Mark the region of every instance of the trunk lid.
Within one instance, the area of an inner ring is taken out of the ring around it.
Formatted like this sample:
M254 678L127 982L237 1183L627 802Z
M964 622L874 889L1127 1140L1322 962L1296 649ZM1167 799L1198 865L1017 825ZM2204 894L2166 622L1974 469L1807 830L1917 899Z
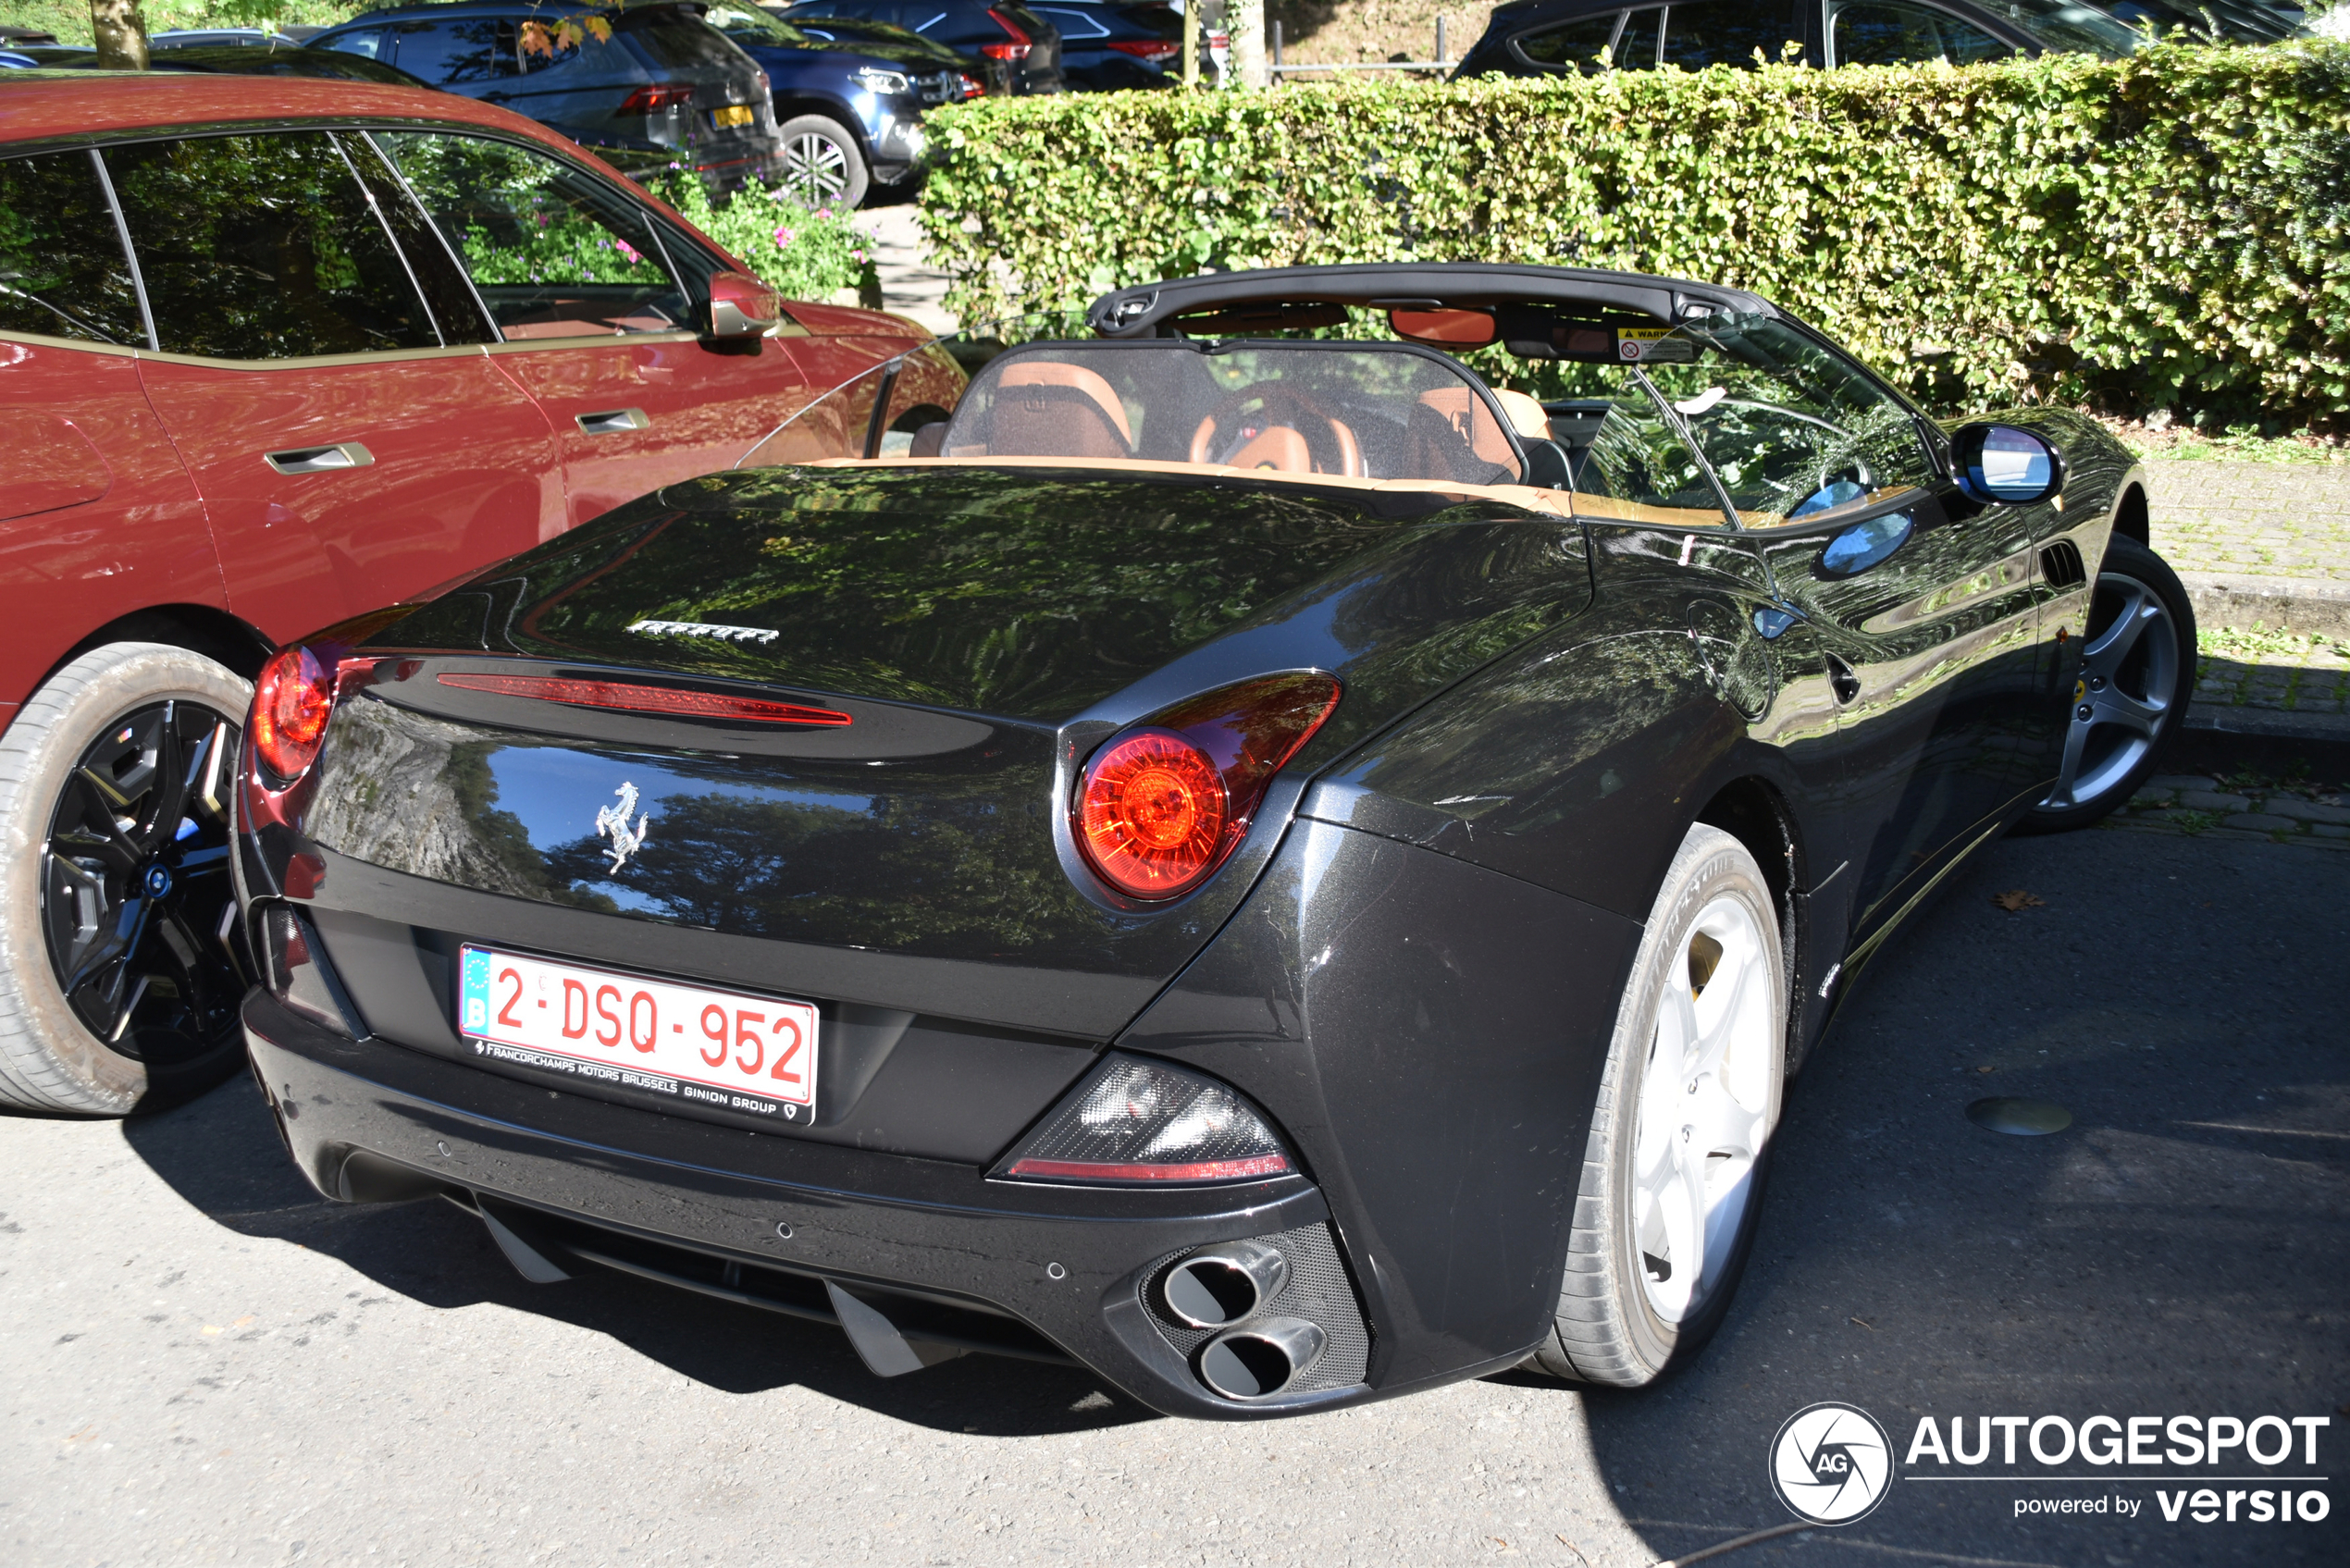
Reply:
M1216 931L1270 854L1304 777L1451 683L1581 609L1590 594L1581 537L1572 523L1479 500L1096 473L913 467L769 469L696 481L625 507L445 595L373 637L361 651L394 655L336 710L300 828L330 869L445 931L467 920L488 934L515 901L563 912L566 946L613 963L643 951L645 923L706 935L698 947L655 943L706 975L821 998L1094 1040L1108 1039ZM1089 887L1056 828L1072 771L1103 737L1182 698L1257 674L1305 667L1337 673L1345 692L1333 719L1286 771L1241 851L1197 892L1160 907L1122 906ZM497 672L736 691L835 710L851 722L815 729L717 722L537 700L441 680ZM597 820L627 796L649 825L642 847L617 868ZM432 888L496 896L454 905Z

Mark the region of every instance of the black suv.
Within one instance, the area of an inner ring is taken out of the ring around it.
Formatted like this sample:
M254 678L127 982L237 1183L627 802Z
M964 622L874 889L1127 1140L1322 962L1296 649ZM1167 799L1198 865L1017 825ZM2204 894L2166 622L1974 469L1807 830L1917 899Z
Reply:
M2245 42L2266 42L2305 31L2252 0L1700 0L1688 4L1625 6L1622 0L1519 0L1495 7L1485 34L1462 60L1455 78L1492 75L1528 76L1598 69L1603 48L1616 68L1750 67L1756 48L1775 62L1787 43L1800 45L1792 58L1815 68L1946 62L1956 65L2047 53L2083 52L2118 59L2194 12L2192 24Z
M310 46L378 59L434 87L513 109L632 166L652 159L683 164L726 189L754 178L771 183L780 175L780 144L766 78L755 62L701 19L701 6L654 4L616 11L577 0L457 0L453 3L401 6L372 11L312 39ZM610 39L598 39L590 20L609 25Z
M959 56L973 56L1008 68L1009 90L1015 93L1048 93L1065 91L1059 31L1049 21L1016 0L805 0L780 12L789 20L800 24L826 17L889 23L946 45Z

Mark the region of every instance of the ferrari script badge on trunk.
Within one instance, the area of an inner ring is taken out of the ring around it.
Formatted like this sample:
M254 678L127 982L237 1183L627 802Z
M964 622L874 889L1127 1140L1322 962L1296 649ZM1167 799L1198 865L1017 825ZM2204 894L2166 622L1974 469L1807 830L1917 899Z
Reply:
M612 842L605 853L612 859L612 870L616 872L649 839L649 813L639 815L633 831L628 822L638 802L638 792L632 782L624 781L615 792L619 798L617 805L600 808L596 817L596 831L600 836L609 836Z

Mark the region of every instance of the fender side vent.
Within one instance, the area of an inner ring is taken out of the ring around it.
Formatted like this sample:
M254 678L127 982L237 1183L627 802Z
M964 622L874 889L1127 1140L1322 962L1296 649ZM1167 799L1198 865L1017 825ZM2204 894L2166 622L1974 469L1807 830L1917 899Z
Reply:
M2084 562L2077 546L2071 539L2059 539L2042 549L2040 552L2040 562L2043 577L2050 586L2062 588L2080 586L2087 580Z

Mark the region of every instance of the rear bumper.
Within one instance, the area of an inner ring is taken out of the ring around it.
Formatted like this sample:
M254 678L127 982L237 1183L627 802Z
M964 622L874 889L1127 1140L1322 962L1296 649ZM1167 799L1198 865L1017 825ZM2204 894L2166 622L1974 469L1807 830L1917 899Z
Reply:
M674 1117L516 1081L381 1041L352 1041L256 991L243 1007L251 1061L298 1166L330 1199L393 1202L439 1192L495 1216L563 1267L600 1264L815 1320L837 1320L827 1282L884 1315L915 1348L972 1349L1082 1364L1142 1402L1167 1414L1231 1419L1295 1413L1375 1397L1354 1363L1354 1381L1239 1405L1207 1393L1192 1369L1187 1344L1145 1305L1149 1284L1171 1256L1217 1241L1291 1237L1324 1253L1343 1292L1323 1194L1303 1179L1176 1192L1058 1189L992 1182L970 1167L800 1141Z

